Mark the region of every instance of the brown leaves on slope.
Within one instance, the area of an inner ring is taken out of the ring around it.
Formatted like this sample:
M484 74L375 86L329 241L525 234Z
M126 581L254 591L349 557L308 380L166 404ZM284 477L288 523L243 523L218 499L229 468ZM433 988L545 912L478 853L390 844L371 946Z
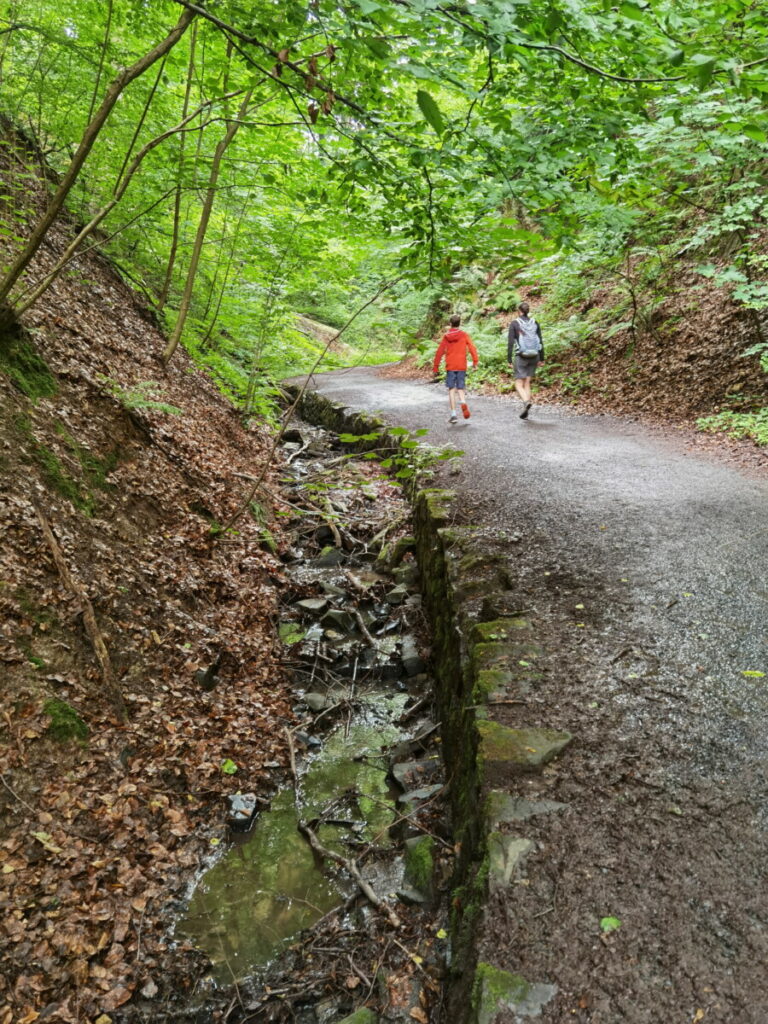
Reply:
M210 526L231 516L245 492L241 475L258 473L269 446L264 429L244 430L228 403L184 357L164 371L156 359L164 341L135 297L99 259L90 257L31 310L24 325L59 382L58 394L32 404L0 374L0 611L0 666L4 677L0 732L0 1024L36 1020L77 1022L120 1016L135 993L158 999L191 988L197 975L194 952L169 948L174 903L223 832L224 797L240 788L270 793L288 762L282 726L293 721L289 695L281 672L272 625L282 584L280 561L264 549L263 527L249 516L240 520L236 531L216 540ZM129 715L119 720L102 690L100 672L70 589L64 585L42 535L33 500L51 524L67 566L92 603ZM154 409L129 409L116 397L147 380L156 382L163 402L183 409L179 417ZM52 699L88 728L88 740L58 742L50 735ZM194 677L221 653L220 682L213 692L203 692ZM66 242L66 229L59 227L34 271L41 272ZM239 767L232 777L220 771L227 758Z

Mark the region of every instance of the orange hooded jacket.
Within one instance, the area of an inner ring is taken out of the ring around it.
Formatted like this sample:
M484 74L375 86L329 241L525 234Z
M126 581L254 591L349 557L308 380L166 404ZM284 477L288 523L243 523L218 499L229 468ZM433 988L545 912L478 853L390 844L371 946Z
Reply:
M467 351L471 354L475 369L478 364L478 353L469 335L459 328L451 328L443 337L435 355L433 365L433 372L437 373L441 360L445 355L445 367L447 371L454 370L467 370Z

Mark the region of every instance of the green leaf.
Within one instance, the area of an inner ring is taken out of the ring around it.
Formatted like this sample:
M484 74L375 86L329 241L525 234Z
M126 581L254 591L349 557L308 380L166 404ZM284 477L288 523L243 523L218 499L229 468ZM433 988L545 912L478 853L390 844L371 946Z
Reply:
M625 2L619 6L619 13L624 17L637 22L643 21L643 10L639 7L633 4Z
M222 773L226 775L234 775L238 770L237 764L228 758L222 763L221 768Z
M673 67L678 67L682 65L685 58L685 54L683 50L677 49L679 50L672 51L668 56L668 63Z
M753 678L761 678L765 677L766 673L758 670L745 670L741 672L743 676Z
M607 934L617 930L621 927L621 922L618 918L611 916L600 918L600 927L603 932Z
M754 141L763 142L768 141L768 133L754 124L747 124L742 127L742 132Z
M715 58L704 54L696 54L690 58L690 63L695 70L695 75L698 87L701 91L708 85L712 78L716 64Z
M429 92L421 89L417 91L417 103L424 117L438 135L442 135L445 129L444 119L436 102Z

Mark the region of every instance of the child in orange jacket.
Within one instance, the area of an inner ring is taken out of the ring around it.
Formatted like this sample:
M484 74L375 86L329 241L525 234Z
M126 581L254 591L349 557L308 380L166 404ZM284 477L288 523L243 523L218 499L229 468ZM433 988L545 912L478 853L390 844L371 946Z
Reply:
M433 373L437 374L443 356L445 356L446 376L450 410L449 423L456 423L458 418L456 409L457 399L465 419L470 418L470 411L466 401L465 388L467 365L467 352L471 354L474 370L478 364L478 353L470 337L466 332L459 329L461 318L457 314L450 317L450 328L442 338L433 361Z

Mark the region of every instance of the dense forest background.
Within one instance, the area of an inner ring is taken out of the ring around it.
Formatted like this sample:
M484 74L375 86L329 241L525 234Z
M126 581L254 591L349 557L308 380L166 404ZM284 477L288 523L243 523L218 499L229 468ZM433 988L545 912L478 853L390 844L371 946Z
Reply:
M768 358L763 312L768 304L765 239L768 61L768 31L758 3L730 0L711 2L439 2L435 0L195 4L186 2L6 0L0 25L2 114L29 146L8 135L3 143L14 172L3 196L0 226L8 256L0 295L8 325L62 275L83 274L77 255L95 246L107 253L127 281L142 292L169 338L164 359L182 343L246 412L269 413L274 380L325 359L325 366L390 359L409 349L424 357L449 308L468 315L491 381L504 364L503 326L522 295L536 299L548 332L551 383L561 397L611 389L610 380L598 384L600 363L617 364L613 390L626 401L654 384L643 376L677 350L685 372L703 355L704 376L692 376L687 410L766 441L768 425L759 360ZM16 220L26 179L44 163L53 201L34 224ZM63 207L83 230L60 260L45 261L45 232ZM724 376L711 352L747 358ZM33 251L18 259L31 230Z

